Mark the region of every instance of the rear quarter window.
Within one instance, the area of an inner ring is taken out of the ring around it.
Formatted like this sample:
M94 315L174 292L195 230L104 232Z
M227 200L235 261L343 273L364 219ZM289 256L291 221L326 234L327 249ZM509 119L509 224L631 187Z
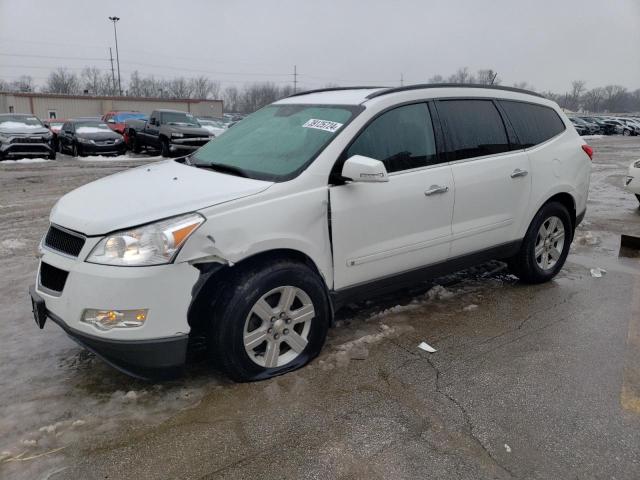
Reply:
M516 133L520 144L517 148L528 148L542 143L559 134L565 130L565 125L555 110L545 106L521 102L504 100L499 100L500 104L506 113Z
M511 150L503 120L498 110L491 100L461 99L459 100L441 100L437 102L437 109L446 136L448 153L451 160L459 160L501 153Z

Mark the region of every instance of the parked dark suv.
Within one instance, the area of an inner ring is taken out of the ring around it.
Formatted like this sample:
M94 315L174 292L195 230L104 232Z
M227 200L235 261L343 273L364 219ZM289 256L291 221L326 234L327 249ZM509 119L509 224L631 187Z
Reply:
M11 158L34 157L47 157L54 160L56 156L55 150L52 145L52 141L53 135L36 116L27 114L0 114L0 160Z

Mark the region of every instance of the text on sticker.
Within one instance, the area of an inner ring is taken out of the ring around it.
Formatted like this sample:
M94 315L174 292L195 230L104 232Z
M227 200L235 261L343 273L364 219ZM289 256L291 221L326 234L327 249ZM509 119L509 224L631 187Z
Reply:
M343 124L341 123L330 121L315 119L310 119L302 126L306 128L311 128L318 129L326 131L333 133L337 131Z

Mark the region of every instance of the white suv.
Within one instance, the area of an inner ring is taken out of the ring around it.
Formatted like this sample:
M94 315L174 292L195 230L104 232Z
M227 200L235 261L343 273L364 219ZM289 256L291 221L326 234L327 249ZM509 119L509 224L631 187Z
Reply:
M342 304L492 259L504 259L523 282L536 283L551 280L564 265L575 228L585 214L592 153L556 104L533 93L509 88L447 85L422 85L396 88L359 88L327 89L296 94L259 110L190 156L143 166L90 183L62 197L50 213L51 227L42 239L39 272L31 293L36 321L41 327L48 317L84 346L126 372L147 377L183 366L188 348L204 341L214 363L236 381L263 379L302 367L319 353L336 309Z

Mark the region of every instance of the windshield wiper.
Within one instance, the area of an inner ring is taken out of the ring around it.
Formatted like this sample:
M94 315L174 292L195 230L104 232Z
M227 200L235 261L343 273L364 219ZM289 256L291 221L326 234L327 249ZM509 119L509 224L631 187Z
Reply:
M248 178L249 176L244 170L238 167L223 164L211 163L212 164L204 163L195 163L191 162L192 166L199 168L209 169L214 171L218 171L223 173L227 173L238 176Z

